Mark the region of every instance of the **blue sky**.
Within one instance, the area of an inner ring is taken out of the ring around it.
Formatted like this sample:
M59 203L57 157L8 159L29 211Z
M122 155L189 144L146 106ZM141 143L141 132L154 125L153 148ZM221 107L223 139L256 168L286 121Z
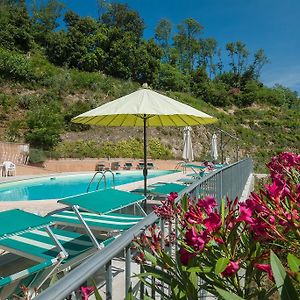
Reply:
M252 52L262 47L271 63L264 67L261 78L264 83L269 86L279 83L297 91L300 94L300 2L299 0L190 0L131 0L123 1L116 1L126 3L133 9L137 10L146 23L145 35L146 39L154 35L154 29L159 20L163 18L169 19L174 25L174 27L184 19L190 17L195 19L204 26L203 37L214 37L223 48L227 42L240 40L244 42ZM97 16L97 9L96 0L64 0L66 6L83 16L89 15L95 17Z

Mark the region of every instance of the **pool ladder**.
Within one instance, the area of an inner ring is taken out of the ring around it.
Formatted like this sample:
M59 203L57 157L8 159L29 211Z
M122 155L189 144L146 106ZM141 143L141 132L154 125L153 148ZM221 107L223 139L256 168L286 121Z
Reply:
M87 188L86 192L89 192L91 186L95 179L98 173L102 175L99 180L96 187L96 192L99 188L100 184L104 179L104 189L108 188L107 187L106 178L106 173L110 173L112 174L113 184L113 188L115 188L115 177L114 173L110 170L106 170L102 171L96 171L89 183Z

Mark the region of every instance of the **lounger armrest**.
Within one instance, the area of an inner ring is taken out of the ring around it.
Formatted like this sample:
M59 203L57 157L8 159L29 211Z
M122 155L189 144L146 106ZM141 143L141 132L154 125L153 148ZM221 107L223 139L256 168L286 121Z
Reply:
M19 280L28 276L28 275L36 273L46 268L59 263L60 259L58 258L54 258L54 259L43 261L45 262L40 263L29 268L16 273L6 277L0 279L0 288L7 285L8 284L17 280Z

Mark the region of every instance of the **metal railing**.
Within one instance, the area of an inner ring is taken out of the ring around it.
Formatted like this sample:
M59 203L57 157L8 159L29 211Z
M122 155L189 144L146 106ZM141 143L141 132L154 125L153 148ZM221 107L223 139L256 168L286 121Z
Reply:
M125 256L125 272L124 288L125 290L125 295L131 286L130 269L132 259L130 245L133 240L138 236L149 226L158 221L158 217L152 212L140 222L125 232L113 242L87 259L80 265L66 275L52 286L48 288L35 298L37 300L58 300L66 298L68 296L96 273L100 269L105 267L106 273L106 299L113 299L112 282L112 259L118 256L123 249ZM180 201L183 196L188 193L191 197L198 197L201 195L210 195L215 197L218 201L227 196L231 198L240 197L245 187L247 181L252 171L252 159L245 159L211 173L189 186L178 194L176 201ZM143 299L144 287L141 283L140 288L140 299ZM164 223L161 219L161 228L164 229Z

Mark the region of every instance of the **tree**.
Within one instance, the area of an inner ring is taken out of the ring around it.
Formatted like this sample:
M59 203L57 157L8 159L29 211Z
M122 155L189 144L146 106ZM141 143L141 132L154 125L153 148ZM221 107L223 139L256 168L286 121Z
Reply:
M108 31L108 41L106 51L107 57L104 68L105 73L113 76L125 79L129 79L133 77L133 70L136 64L136 55L138 44L137 46L136 36L131 32L127 32L123 33L117 28L109 28Z
M62 10L65 6L62 2L55 0L50 0L46 1L42 0L37 1L35 0L32 5L32 18L34 34L36 39L39 44L45 45L47 41L47 37L50 32L55 30L59 25L57 20L61 16Z
M60 65L66 65L88 71L102 70L106 58L107 30L104 26L100 24L90 17L82 18L73 12L69 10L65 15L64 19L68 30L66 32L62 30L58 32L53 32L49 35L47 51L47 54L51 61Z
M199 67L191 73L191 77L190 81L191 89L194 95L199 96L203 95L203 90L205 89L205 85L209 80L205 67Z
M260 76L261 71L264 65L268 63L269 63L269 59L266 56L263 49L260 49L254 53L254 60L249 69L250 70L253 72L253 75L255 79L258 79Z
M151 84L154 80L159 70L160 64L160 60L162 55L162 51L154 41L152 38L148 41L142 41L141 45L137 48L136 55L135 65L132 71L133 73L133 79L138 81L141 83L147 83Z
M193 70L195 63L196 52L197 54L200 48L199 39L200 34L203 29L202 25L192 18L187 18L182 23L177 26L178 30L178 34L174 36L174 45L178 52L179 56L178 67L185 73L189 74Z
M163 52L162 60L165 62L169 62L170 60L170 45L169 43L171 35L172 27L172 25L170 21L166 19L161 19L163 20L160 20L156 28L155 29L155 38L160 46Z
M189 80L188 76L184 75L179 69L169 64L165 63L161 63L160 68L154 83L154 87L157 89L164 90L176 91L185 92L189 90Z
M2 0L0 2L0 46L10 50L18 50L23 52L27 52L31 50L33 43L33 38L31 34L31 22L25 3L26 2L22 0L18 1Z
M230 58L230 62L229 64L231 68L231 71L238 77L244 72L246 71L248 64L247 66L247 61L249 54L249 52L245 44L240 41L236 41L238 42L233 42L227 43L226 48L227 51Z
M217 41L213 38L208 38L200 41L200 47L198 63L200 67L205 67L208 71L209 77L212 78L212 76L216 76L217 70L218 65L214 62L216 56L218 52L217 45Z
M109 27L114 27L118 29L122 32L132 32L138 40L142 37L144 28L144 22L136 11L129 9L128 4L113 3L108 6L107 11L102 15L101 20L103 23Z

